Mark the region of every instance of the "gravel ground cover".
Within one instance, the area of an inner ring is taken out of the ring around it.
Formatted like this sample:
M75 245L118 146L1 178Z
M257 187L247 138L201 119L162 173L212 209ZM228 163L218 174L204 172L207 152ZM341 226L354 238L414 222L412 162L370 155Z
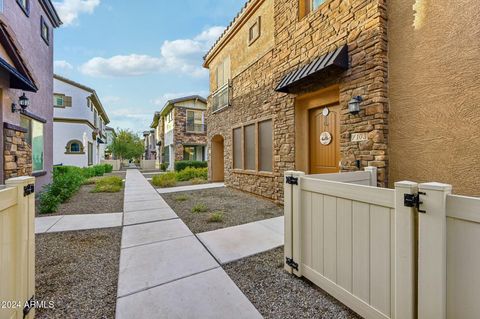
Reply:
M170 206L194 233L198 233L247 223L270 218L278 217L283 215L283 208L268 200L249 194L239 191L227 187L186 192L180 192L161 195ZM209 220L214 213L219 213L223 216L221 221L213 222ZM192 209L199 206L205 206L204 211L192 213Z
M61 318L115 318L115 313L121 238L122 228L107 229L45 234L36 235L36 301L54 302L54 309L36 309L36 318L46 318L50 319Z
M223 266L226 272L265 318L303 318L307 319L314 318L343 318L362 318L347 307L306 279L296 277L287 273L283 268L283 247L228 264Z
M83 185L78 192L71 197L67 202L60 204L56 213L52 214L45 214L41 215L37 213L38 217L61 215L93 214L114 213L123 212L124 190L116 193L90 193L96 187L93 185ZM37 202L36 206L38 209L39 205Z

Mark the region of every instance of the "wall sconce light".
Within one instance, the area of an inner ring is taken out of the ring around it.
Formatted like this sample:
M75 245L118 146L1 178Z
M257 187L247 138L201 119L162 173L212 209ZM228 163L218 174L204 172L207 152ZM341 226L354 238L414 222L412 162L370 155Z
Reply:
M30 100L26 96L24 92L23 95L19 97L19 99L18 103L20 107L18 109L15 103L12 104L12 113L19 112L24 112L26 109L30 104Z
M357 97L353 97L348 103L348 109L350 114L354 115L358 114L360 110L360 104L363 100L361 96L355 96Z

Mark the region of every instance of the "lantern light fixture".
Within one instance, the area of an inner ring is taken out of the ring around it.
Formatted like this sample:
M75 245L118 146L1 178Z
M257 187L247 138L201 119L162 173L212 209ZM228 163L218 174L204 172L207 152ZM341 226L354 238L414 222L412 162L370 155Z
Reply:
M25 112L25 111L30 105L30 101L28 97L27 97L24 92L19 98L18 104L20 107L19 109L15 103L12 104L12 113L21 112Z
M354 96L348 103L348 109L350 114L355 115L359 113L360 111L360 104L363 100L361 96Z

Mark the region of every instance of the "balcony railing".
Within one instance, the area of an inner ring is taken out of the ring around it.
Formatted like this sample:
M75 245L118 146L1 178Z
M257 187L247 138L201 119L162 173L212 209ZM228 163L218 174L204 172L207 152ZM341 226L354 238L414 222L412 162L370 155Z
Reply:
M187 123L186 127L186 131L188 132L199 133L205 133L207 129L207 128L206 124L201 124Z
M215 112L226 107L230 105L231 93L231 87L230 82L229 82L215 92L212 96L213 105L212 106L212 111Z

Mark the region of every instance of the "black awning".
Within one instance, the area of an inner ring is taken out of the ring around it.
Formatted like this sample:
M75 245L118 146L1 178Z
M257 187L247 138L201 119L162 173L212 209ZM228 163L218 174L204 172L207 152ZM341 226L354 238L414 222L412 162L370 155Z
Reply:
M28 78L23 75L15 68L2 58L0 56L0 68L4 70L10 74L10 88L14 89L18 89L31 92L36 92L39 90L38 89L33 82L28 79Z
M348 49L347 45L343 45L335 50L328 53L317 58L312 62L286 75L280 82L275 90L276 92L291 93L292 90L317 79L329 71L339 71L341 72L348 69Z

